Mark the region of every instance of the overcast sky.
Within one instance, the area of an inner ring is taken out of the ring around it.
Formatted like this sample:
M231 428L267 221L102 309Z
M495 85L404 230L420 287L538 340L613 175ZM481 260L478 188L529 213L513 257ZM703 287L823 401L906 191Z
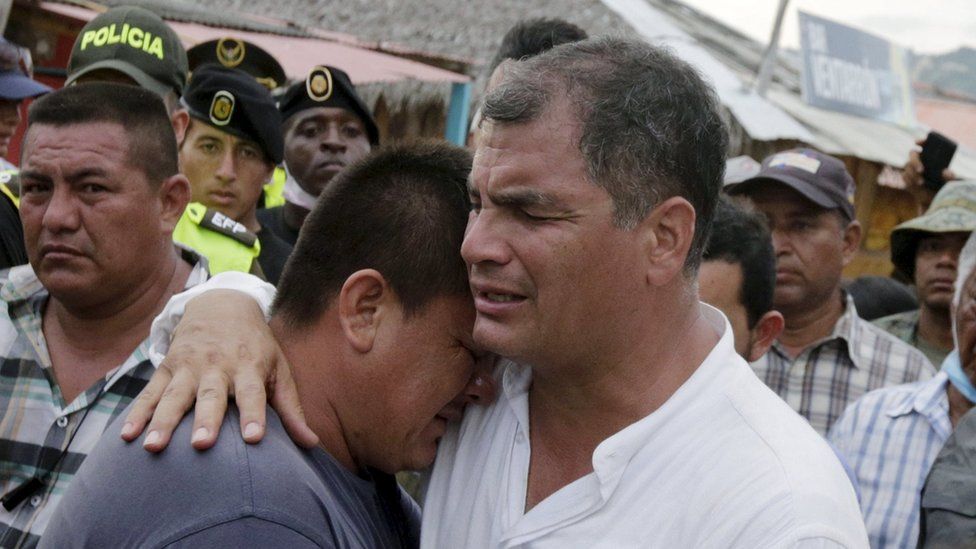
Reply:
M976 47L976 0L790 0L785 17L781 40L782 46L795 48L799 46L797 9L843 23L880 36L919 53L942 53L963 46ZM687 3L764 43L768 42L778 6L778 0L682 0Z

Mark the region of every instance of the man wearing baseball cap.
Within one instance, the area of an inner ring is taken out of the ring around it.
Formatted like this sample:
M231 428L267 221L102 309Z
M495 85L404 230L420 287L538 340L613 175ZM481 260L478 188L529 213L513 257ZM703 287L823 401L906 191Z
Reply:
M256 218L256 207L265 183L284 154L280 114L268 90L247 73L212 64L197 68L181 102L191 117L189 126L179 145L181 169L191 182L191 202L173 235L175 239L207 255L213 272L232 270L257 272L273 283L278 280L291 247L266 230L262 230ZM221 233L242 245L236 246L213 232ZM242 246L252 253L234 253Z
M345 72L334 67L322 65L312 69L304 80L291 86L282 98L279 106L284 124L285 143L284 156L288 176L284 191L285 202L283 206L258 211L258 218L261 224L292 245L296 242L299 230L320 193L342 169L366 156L379 142L379 133L372 116Z
M0 269L4 269L27 262L22 228L17 210L18 198L13 189L17 188L18 168L5 158L9 151L10 142L21 121L21 104L25 99L33 98L51 91L52 89L32 79L32 62L29 50L0 37L0 195L0 265Z
M95 81L129 83L152 91L161 96L171 116L177 139L181 137L187 123L186 115L180 108L179 100L187 83L189 69L186 51L176 33L159 16L145 9L132 6L119 6L104 12L87 23L78 34L69 58L66 85Z
M811 149L793 149L766 157L757 176L725 187L730 194L747 197L769 221L777 262L774 308L784 315L785 329L766 355L751 365L757 374L820 433L825 434L847 405L866 392L877 388L930 378L936 371L921 352L859 317L852 299L841 288L842 271L859 249L861 229L854 212L854 182L839 159Z
M934 198L927 212L923 215L900 224L891 233L891 259L895 267L914 282L919 304L918 309L876 319L875 324L922 351L933 365L940 365L953 347L950 310L959 254L972 231L976 230L976 181L962 181L945 185Z

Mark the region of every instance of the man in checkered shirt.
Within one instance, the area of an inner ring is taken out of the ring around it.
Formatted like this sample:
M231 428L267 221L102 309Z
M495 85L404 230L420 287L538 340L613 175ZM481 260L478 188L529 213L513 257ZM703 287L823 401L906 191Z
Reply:
M152 92L121 84L87 84L66 88L34 102L29 115L21 163L21 214L29 263L0 273L0 426L0 547L35 547L67 485L106 427L141 390L155 369L148 359L150 323L171 297L189 287L202 290L208 275L205 261L192 251L174 246L170 236L189 199L189 183L178 170L176 144L164 103ZM229 337L212 352L225 356L228 348L235 357L242 342Z
M852 260L859 249L861 230L854 213L854 183L840 159L809 149L795 149L772 155L764 160L761 171L754 177L726 187L730 194L745 196L768 218L778 263L773 307L785 316L785 329L768 353L752 365L757 375L824 435L849 404L869 390L931 378L936 371L921 352L859 317L852 299L841 288L842 269Z

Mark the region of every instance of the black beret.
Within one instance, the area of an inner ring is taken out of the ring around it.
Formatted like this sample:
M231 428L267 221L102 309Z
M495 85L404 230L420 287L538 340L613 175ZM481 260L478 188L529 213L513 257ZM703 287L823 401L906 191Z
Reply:
M225 37L218 40L213 40L201 43L187 50L189 68L190 72L205 64L219 64L228 68L233 68L248 73L269 89L273 90L285 84L286 78L285 71L279 62L267 51L252 43L232 37Z
M321 65L315 67L310 71L305 80L294 84L286 91L279 104L282 119L286 120L300 111L312 108L325 107L343 108L356 114L364 124L370 144L376 146L379 142L379 133L375 122L368 108L360 97L345 71L329 66Z
M261 85L250 75L241 71L209 64L198 67L194 72L182 100L192 117L230 134L256 142L274 164L282 162L283 150L282 120L268 89Z

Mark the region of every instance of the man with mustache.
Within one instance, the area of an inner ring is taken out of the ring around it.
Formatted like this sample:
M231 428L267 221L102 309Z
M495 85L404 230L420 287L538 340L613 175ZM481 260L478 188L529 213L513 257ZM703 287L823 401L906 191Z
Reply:
M820 433L824 435L849 404L872 389L930 378L936 371L922 353L879 328L858 317L853 300L841 288L841 272L859 250L861 228L854 213L854 183L840 159L809 149L795 149L774 154L764 159L760 172L752 178L726 187L730 194L746 196L769 221L777 262L774 308L783 314L786 327L767 355L751 364L757 375Z
M111 420L138 394L155 368L147 360L149 325L171 296L207 279L206 263L197 254L174 246L170 236L189 198L189 182L178 172L176 144L165 107L157 94L130 86L114 84L89 84L62 89L34 102L29 113L21 160L21 215L29 264L6 271L0 281L0 305L4 312L0 326L0 354L3 358L0 385L0 491L3 495L0 513L0 547L34 547L72 476Z
M972 408L976 393L972 388L976 326L974 299L976 295L976 242L971 237L958 255L958 271L954 281L954 295L950 295L953 310L951 324L955 347L940 364L941 371L930 379L872 391L854 402L833 426L828 438L852 469L861 493L861 505L872 548L879 549L916 547L920 532L920 506L967 513L971 506L970 491L959 487L968 481L957 478L934 489L944 496L926 501L921 492L928 476L933 477L938 456L952 433L963 425L964 415ZM935 526L929 533L937 538L941 535L953 536L953 529ZM967 543L958 542L937 547L965 547ZM944 472L958 471L949 459ZM966 467L964 477L971 478L973 473Z
M332 178L346 166L366 156L379 142L378 130L369 110L358 95L347 74L341 70L330 66L322 65L311 69L305 80L292 85L281 99L279 106L284 124L285 147L284 152L285 165L288 173L284 194L286 200L284 205L258 211L258 222L288 243L294 246L305 218L314 205L315 200L328 185Z

